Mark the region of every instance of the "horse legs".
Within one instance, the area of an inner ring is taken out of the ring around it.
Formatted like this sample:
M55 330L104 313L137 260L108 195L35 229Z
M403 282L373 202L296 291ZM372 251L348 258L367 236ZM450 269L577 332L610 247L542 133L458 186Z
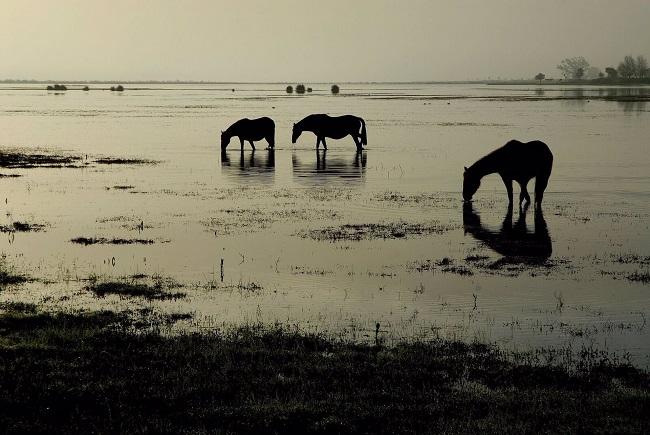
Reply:
M528 194L527 187L527 182L519 181L519 183L521 188L519 202L520 209L522 205L522 204L525 200L526 204L528 204L531 202L529 192Z
M266 138L266 142L267 140L270 149L273 149L274 147L274 138L273 136L269 136L267 137Z
M253 151L256 149L252 140L249 141L249 142Z
M355 143L357 150L358 151L362 151L362 145L360 137L357 137L357 136L353 134L351 135Z
M503 176L502 175L502 179L504 183L506 188L509 201L509 207L512 207L513 201L513 194L512 179L508 179Z
M548 181L548 177L544 176L537 176L535 183L535 207L541 209L541 205L543 198L544 193L547 186Z
M317 136L316 149L318 150L320 145L321 139L321 137Z
M240 140L240 144L242 152L244 148L244 141L241 137Z
M327 150L327 146L325 138L326 137L322 137L322 142L324 150Z

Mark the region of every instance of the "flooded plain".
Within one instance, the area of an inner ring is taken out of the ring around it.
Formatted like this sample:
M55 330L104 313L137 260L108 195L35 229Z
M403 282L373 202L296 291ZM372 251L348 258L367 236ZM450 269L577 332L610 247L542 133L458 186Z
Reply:
M150 308L193 316L177 328L208 329L228 324L277 322L348 339L394 343L400 340L437 337L494 343L506 349L538 352L541 359L561 358L581 352L612 353L643 367L650 367L650 201L650 103L650 88L391 84L341 85L341 95L330 95L328 84L314 84L311 95L286 95L283 84L219 85L138 85L119 93L96 89L48 92L35 85L0 85L0 207L0 246L3 274L23 278L1 280L0 301L37 302L49 310ZM546 141L554 155L554 166L541 214L531 210L508 212L506 192L498 175L487 176L471 205L462 203L462 169L510 139ZM355 114L367 120L368 149L357 154L351 138L328 142L328 151L315 151L315 137L307 132L291 145L291 125L310 113ZM268 116L276 121L276 150L240 148L235 138L222 154L218 134L238 118ZM154 297L142 297L145 288L155 288Z

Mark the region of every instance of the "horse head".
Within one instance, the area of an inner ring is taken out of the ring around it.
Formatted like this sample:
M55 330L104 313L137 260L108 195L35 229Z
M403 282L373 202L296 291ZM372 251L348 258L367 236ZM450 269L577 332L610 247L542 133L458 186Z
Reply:
M230 137L227 135L222 130L221 135L221 147L222 151L226 149L230 141Z
M480 186L480 179L474 175L465 167L463 178L463 197L465 201L470 201L477 190Z
M301 134L302 133L302 129L294 123L293 125L292 134L292 142L294 145Z

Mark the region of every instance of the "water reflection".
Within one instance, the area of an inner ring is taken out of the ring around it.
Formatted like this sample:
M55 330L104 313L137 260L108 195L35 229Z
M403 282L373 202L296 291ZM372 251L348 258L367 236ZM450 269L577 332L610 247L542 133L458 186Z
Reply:
M305 183L312 184L324 184L334 182L361 182L365 181L365 177L367 162L367 154L365 150L360 152L355 152L353 157L343 157L339 155L333 156L331 151L321 150L317 150L314 156L306 158L304 153L299 156L295 151L292 155L292 164L294 180Z
M527 207L520 211L518 220L513 224L513 209L509 207L500 230L497 231L485 228L481 223L480 216L474 211L471 203L465 203L463 209L463 221L464 231L483 243L497 253L507 257L525 257L525 262L532 260L543 261L552 255L552 243L546 222L540 209L534 211L534 231L529 233L526 222Z
M269 179L274 177L275 169L275 151L272 149L264 151L237 151L229 152L224 150L221 154L221 170L224 175L246 182L261 179Z

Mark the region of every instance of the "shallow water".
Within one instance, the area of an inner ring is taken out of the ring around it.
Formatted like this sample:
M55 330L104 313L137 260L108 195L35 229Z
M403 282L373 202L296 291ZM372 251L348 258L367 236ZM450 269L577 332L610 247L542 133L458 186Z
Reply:
M388 84L344 85L340 96L330 96L328 85L313 85L313 95L286 95L283 85L164 85L119 93L98 90L55 93L6 83L0 87L0 146L5 151L70 153L82 156L83 168L0 168L0 173L22 176L0 178L5 199L3 225L21 222L47 225L42 231L0 233L0 248L8 265L36 279L21 286L1 289L0 299L37 301L52 309L145 306L196 314L191 326L208 328L227 322L281 322L361 340L374 340L375 324L380 323L380 337L388 341L418 337L448 337L495 342L509 349L597 349L624 355L637 364L650 367L650 342L646 320L650 315L649 271L650 157L647 151L650 88L619 88ZM505 191L497 175L485 178L471 208L463 207L460 192L463 167L510 139L546 141L556 157L541 217L529 211L507 216ZM84 288L88 277L117 278L135 274L163 275L186 285L187 299L157 302L94 296ZM309 113L362 115L368 124L368 149L357 155L351 138L328 142L329 151L315 152L315 138L306 132L294 146L290 143L291 125ZM240 117L270 116L276 121L276 151L239 149L234 139L223 157L219 150L218 133ZM74 244L69 241L77 236L150 240L152 244ZM91 163L101 156L156 160L159 164L103 165Z

